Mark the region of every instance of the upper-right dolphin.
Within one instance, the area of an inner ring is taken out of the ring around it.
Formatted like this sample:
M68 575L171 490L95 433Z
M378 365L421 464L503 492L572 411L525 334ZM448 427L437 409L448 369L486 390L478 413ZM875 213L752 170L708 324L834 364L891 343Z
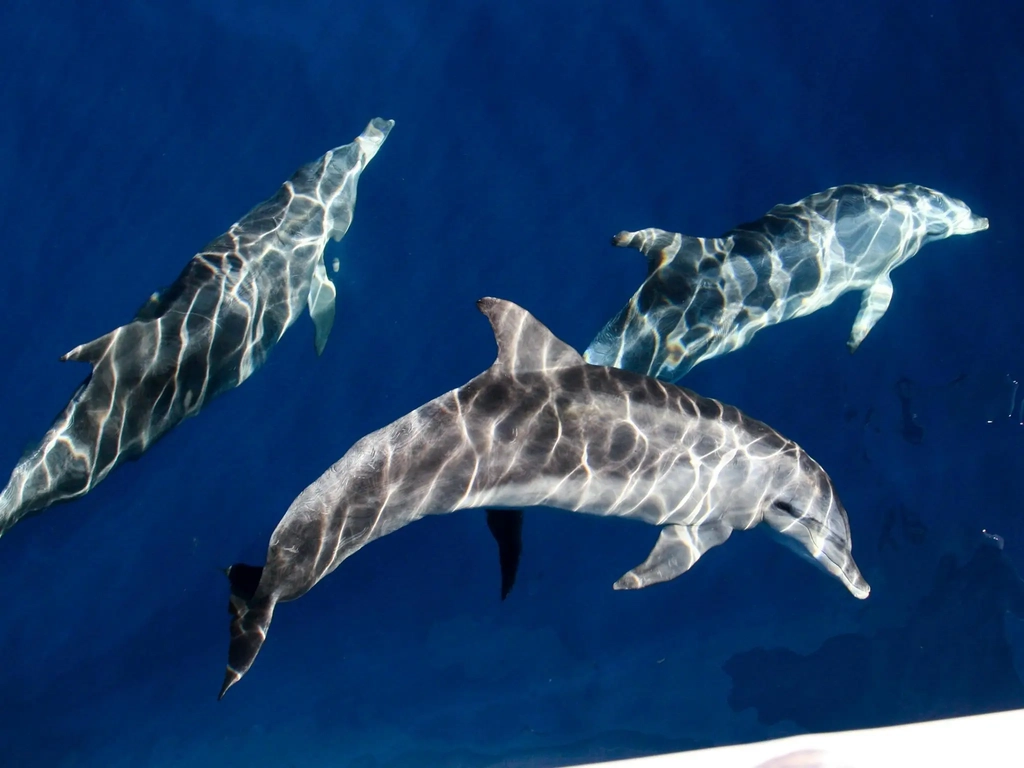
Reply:
M988 219L973 214L964 202L918 184L887 186L851 184L828 189L790 205L777 205L757 221L736 227L719 238L693 237L652 228L615 235L613 245L639 249L648 259L648 276L623 309L595 336L583 358L592 364L616 366L675 382L697 364L745 346L760 329L822 309L850 290L864 292L848 343L851 352L857 348L888 308L893 290L889 274L929 242L988 229Z
M797 444L734 408L648 376L616 368L590 365L523 308L501 299L483 298L477 303L492 325L499 351L493 365L475 378L363 438L294 500L271 536L264 567L236 564L230 568L232 621L229 660L220 697L247 672L262 646L277 603L297 599L366 544L425 516L475 508L520 509L527 506L546 506L596 515L630 518L661 527L660 536L646 561L626 573L614 585L616 589L638 589L683 575L705 552L727 540L732 532L766 523L781 539L841 582L857 598L866 598L871 590L853 560L848 518L827 473Z
M352 143L336 148L298 169L281 187L193 257L170 288L150 297L131 322L68 352L61 359L89 363L93 369L39 443L19 461L0 497L0 535L25 517L58 503L85 495L122 462L136 458L181 421L198 413L215 396L241 384L261 365L289 327L308 309L315 325L315 352L322 353L334 320L336 291L325 270L324 251L329 239L341 240L352 222L359 176L386 139L395 122L375 117Z

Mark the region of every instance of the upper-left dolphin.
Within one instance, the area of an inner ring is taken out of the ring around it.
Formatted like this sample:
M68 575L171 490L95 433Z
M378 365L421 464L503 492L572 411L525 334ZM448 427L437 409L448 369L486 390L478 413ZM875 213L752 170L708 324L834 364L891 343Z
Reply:
M198 413L215 396L239 385L264 363L269 353L306 307L314 323L316 353L322 353L334 320L336 290L327 275L323 255L328 239L341 240L352 222L359 176L387 138L395 122L375 117L352 143L334 149L299 169L272 197L262 202L196 255L169 288L152 296L139 310L133 321L68 352L60 359L91 363L92 371L35 449L20 459L0 497L0 536L20 520L54 504L83 496L102 481L116 465L137 457L181 421Z

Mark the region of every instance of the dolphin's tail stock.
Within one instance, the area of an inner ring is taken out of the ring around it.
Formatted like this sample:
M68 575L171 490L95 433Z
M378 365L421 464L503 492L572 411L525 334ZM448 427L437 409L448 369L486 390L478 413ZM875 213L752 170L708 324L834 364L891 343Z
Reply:
M231 583L231 593L229 601L229 611L232 616L228 663L222 687L217 699L221 700L229 688L240 680L251 666L265 640L276 602L276 596L254 597L264 568L237 563L225 570Z
M14 519L18 503L18 501L13 487L15 483L11 482L0 493L0 537L15 523Z

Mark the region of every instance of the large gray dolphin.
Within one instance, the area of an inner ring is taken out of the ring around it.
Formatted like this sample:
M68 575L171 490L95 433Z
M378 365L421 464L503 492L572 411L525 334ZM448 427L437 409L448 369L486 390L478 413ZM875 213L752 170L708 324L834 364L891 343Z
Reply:
M435 399L355 443L344 456L295 499L271 536L264 567L240 564L230 567L232 621L229 660L220 697L248 671L264 641L277 603L297 599L363 546L424 516L471 508L545 506L597 515L626 517L661 527L661 533L647 560L618 579L615 589L637 589L681 576L709 549L726 541L733 530L746 530L763 522L862 599L870 588L852 559L848 518L826 472L796 444L735 408L650 377L615 368L590 365L525 310L507 301L486 297L477 304L490 321L499 347L495 364L466 384Z
M698 363L743 347L760 329L825 308L847 291L862 291L862 301L847 346L853 353L889 307L893 287L889 274L929 242L988 229L988 219L973 214L963 202L921 185L906 184L890 187L863 184L834 187L790 205L777 205L761 218L714 238L694 237L652 228L634 232L620 232L612 241L615 246L638 248L648 259L648 275L626 306L600 331L583 355L589 363L621 367L676 382Z
M70 351L60 359L91 363L92 371L36 448L21 458L0 498L0 534L25 517L58 503L82 496L102 481L115 466L137 457L181 421L198 413L215 396L240 384L264 363L271 349L307 307L315 326L315 348L321 354L334 320L336 291L326 272L323 255L328 239L340 240L351 225L359 176L387 137L395 121L377 118L351 143L331 151L297 171L274 196L260 204L195 256L168 289L149 298L133 321Z

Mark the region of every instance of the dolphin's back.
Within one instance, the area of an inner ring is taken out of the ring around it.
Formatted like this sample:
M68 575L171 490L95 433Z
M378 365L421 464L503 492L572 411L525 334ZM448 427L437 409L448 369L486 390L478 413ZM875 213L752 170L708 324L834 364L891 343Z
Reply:
M456 508L503 506L548 506L599 515L628 517L654 524L687 523L709 505L734 509L745 518L736 521L738 528L756 524L759 504L742 496L761 468L757 462L792 446L792 442L736 409L667 383L619 369L586 365L549 372L526 373L513 378L488 372L459 390L460 412L473 429L457 430L474 438L465 455L475 471L474 486ZM715 474L704 470L715 465Z

